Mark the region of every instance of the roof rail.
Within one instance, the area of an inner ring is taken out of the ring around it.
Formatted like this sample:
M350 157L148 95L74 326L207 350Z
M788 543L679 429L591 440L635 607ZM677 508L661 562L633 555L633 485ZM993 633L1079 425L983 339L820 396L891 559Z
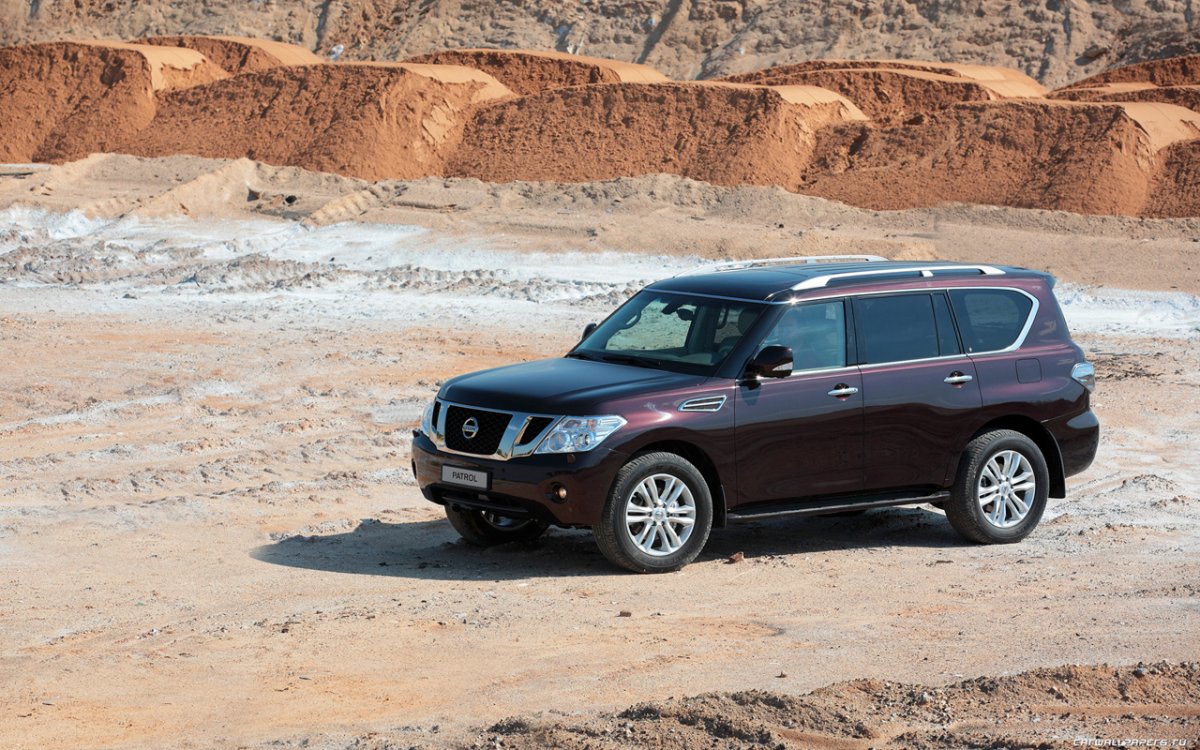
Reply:
M729 261L705 265L677 274L676 277L694 275L705 273L715 273L738 270L771 265L785 265L808 264L861 261L866 262L886 261L887 259L876 255L856 254L854 255L834 255L800 256Z
M798 283L789 289L796 291L825 287L835 280L860 277L868 277L886 274L908 273L918 272L924 277L929 278L941 272L952 272L973 271L982 275L1005 275L1004 271L996 266L964 264L960 265L932 265L924 266L920 265L904 266L821 275L812 277Z

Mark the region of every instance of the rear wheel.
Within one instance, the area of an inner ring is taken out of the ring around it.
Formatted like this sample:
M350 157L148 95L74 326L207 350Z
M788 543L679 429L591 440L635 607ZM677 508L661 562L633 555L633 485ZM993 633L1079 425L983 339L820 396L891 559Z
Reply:
M535 540L546 530L547 526L539 521L532 519L515 519L480 510L462 509L448 506L444 509L450 523L466 541L477 546L488 547L510 542L527 542Z
M712 526L712 498L706 481L693 464L673 453L659 452L642 455L627 463L618 473L602 513L601 521L594 529L597 544L606 558L618 566L637 572L668 572L680 569L697 557L707 540Z
M1036 444L1024 434L1010 430L996 430L980 436L971 441L964 453L950 500L945 503L944 510L952 526L965 538L979 543L1010 543L1023 539L1036 527L1045 509L1048 495L1049 475L1045 458Z

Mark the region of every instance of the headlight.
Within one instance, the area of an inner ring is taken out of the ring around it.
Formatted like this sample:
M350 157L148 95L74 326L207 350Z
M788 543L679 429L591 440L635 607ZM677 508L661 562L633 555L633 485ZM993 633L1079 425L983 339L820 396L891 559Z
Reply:
M620 416L608 415L609 416L564 417L541 442L536 451L540 454L555 453L568 453L589 451L625 424L626 420Z
M432 438L434 434L433 427L433 413L436 401L430 403L426 406L421 420L420 427L421 432L428 437Z

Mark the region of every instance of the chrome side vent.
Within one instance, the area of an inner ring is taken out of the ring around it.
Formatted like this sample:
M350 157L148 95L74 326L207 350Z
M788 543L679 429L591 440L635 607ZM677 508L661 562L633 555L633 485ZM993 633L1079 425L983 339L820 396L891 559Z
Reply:
M720 410L726 401L727 396L721 395L719 396L708 396L695 398L685 401L679 405L678 411L685 412L715 412Z

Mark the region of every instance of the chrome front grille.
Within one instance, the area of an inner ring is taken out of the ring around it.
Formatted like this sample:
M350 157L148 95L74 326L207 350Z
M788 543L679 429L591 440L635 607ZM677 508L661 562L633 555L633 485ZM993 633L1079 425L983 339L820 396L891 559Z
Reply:
M560 416L517 412L498 411L437 399L435 403L432 420L434 433L431 437L438 448L448 452L499 460L532 454L540 442L558 420Z

